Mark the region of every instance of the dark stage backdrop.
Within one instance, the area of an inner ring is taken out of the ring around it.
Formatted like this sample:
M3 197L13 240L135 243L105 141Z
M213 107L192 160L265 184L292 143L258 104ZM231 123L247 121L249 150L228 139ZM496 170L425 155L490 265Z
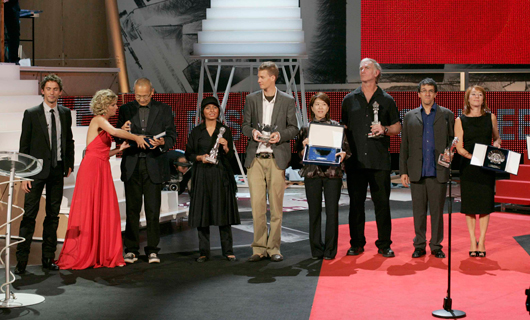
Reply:
M530 2L517 0L447 0L443 1L429 0L362 0L361 52L363 57L371 57L384 64L529 64L530 58Z
M530 134L530 92L486 92L488 104L498 119L503 148L522 153L526 148L525 136ZM193 93L178 93L176 94L155 94L153 98L158 101L164 102L172 107L174 113L178 136L175 148L184 150L188 136L194 126L196 110L197 94ZM243 120L243 110L246 93L230 93L226 115L227 125L231 128L234 141L239 153L244 153L248 139L241 133L241 127ZM61 104L77 112L77 126L88 125L93 116L89 110L90 97L74 97L70 96L59 99ZM437 103L452 110L456 116L461 115L464 96L464 92L439 92L436 98ZM389 92L395 99L402 119L406 112L419 106L419 99L416 92ZM339 121L341 117L341 103L344 97L349 92L327 92L331 102L331 118ZM391 137L391 145L390 152L399 154L400 136ZM118 105L134 100L134 94L119 95ZM306 101L309 101L314 92L306 92ZM116 124L117 116L111 118L111 123ZM219 99L224 98L221 93Z

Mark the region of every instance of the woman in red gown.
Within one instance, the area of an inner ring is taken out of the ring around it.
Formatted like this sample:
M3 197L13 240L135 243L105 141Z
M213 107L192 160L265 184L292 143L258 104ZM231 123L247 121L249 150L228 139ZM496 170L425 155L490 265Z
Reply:
M85 269L91 267L113 267L125 265L122 254L121 220L116 192L110 167L109 158L129 146L125 141L119 149L110 150L112 136L135 141L141 148L145 148L146 144L143 137L115 128L109 123L108 119L116 114L117 108L117 95L109 89L98 91L93 98L90 105L92 111L95 115L88 128L86 153L82 161L76 177L76 184L71 204L66 237L57 264L62 269Z

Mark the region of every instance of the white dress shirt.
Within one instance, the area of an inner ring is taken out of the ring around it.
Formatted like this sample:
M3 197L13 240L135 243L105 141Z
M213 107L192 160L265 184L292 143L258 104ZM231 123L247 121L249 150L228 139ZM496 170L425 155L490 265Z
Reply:
M277 88L275 88L275 93L273 98L270 102L267 100L263 91L262 92L263 118L262 116L263 122L261 125L262 127L266 125L271 125L272 120L272 116L277 95ZM273 151L271 145L268 143L260 142L256 151L256 153L261 153L263 152L268 153L272 153Z
M59 112L57 107L54 108L54 115L56 124L57 144L57 161L62 161L61 152L61 124ZM50 142L50 148L52 144L51 141L52 130L51 123L51 112L50 112L52 108L44 101L43 103L45 116L47 124L48 131Z

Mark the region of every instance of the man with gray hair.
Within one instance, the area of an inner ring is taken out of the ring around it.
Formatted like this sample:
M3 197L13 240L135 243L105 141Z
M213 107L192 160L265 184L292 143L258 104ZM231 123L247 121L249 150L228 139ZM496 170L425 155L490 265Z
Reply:
M391 243L391 221L389 200L390 192L390 178L391 162L389 150L390 144L390 137L399 134L401 129L399 114L394 99L378 86L378 82L381 76L382 69L378 62L369 58L365 58L360 63L360 69L361 87L346 95L342 103L342 123L347 126L346 135L353 155L346 161L346 167L348 190L350 198L349 224L350 234L350 248L346 255L358 255L364 252L364 247L366 240L364 232L365 226L365 203L368 184L374 205L378 234L378 239L375 243L378 248L378 253L386 257L395 257L394 253L390 247Z
M121 178L125 185L126 205L126 227L124 238L125 255L123 260L127 263L133 263L138 260L139 252L139 219L143 201L147 227L147 245L144 249L149 263L160 263L158 255L160 235L159 218L160 214L162 183L169 180L169 169L167 157L167 153L175 144L177 135L172 110L170 106L152 99L154 92L151 82L145 78L139 78L134 85L135 100L120 107L117 126L132 133L151 137L165 132L165 136L158 139L150 138L151 149L145 150L132 146L124 150L121 165Z

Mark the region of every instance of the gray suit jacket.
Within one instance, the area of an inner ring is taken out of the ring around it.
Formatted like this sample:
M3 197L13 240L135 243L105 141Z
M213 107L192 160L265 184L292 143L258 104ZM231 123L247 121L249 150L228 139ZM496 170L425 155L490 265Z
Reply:
M280 134L280 141L272 146L273 151L277 166L282 170L286 169L289 163L291 156L290 140L297 135L299 130L296 117L295 101L293 97L285 93L278 90L271 120L271 126L277 126L277 130ZM252 137L252 133L253 129L258 129L258 123L263 124L263 110L262 91L260 90L246 96L242 129L243 134L249 138L246 153L245 167L249 168L255 158L256 151L259 144Z
M423 159L422 149L423 135L423 124L421 112L421 108L419 107L406 113L403 122L401 147L400 148L400 175L408 174L411 182L418 182L421 178ZM454 116L453 112L446 108L438 106L435 117L434 122L435 151L436 157L443 152L446 147L452 142L454 135ZM441 165L436 164L436 168L437 180L441 183L447 182L449 177L449 170Z

